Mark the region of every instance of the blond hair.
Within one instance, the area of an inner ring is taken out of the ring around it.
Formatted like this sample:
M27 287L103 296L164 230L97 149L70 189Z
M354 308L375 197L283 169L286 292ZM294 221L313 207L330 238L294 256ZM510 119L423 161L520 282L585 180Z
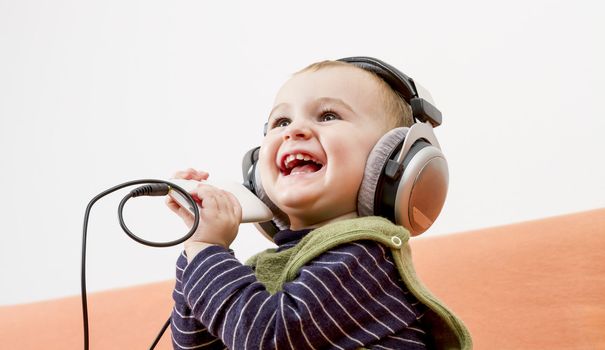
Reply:
M383 100L384 106L387 116L388 129L391 129L397 127L408 127L413 124L413 120L411 106L394 90L381 78L376 74L370 71L361 68L347 62L339 61L326 60L314 63L293 74L297 74L310 71L317 71L321 69L332 67L351 67L362 70L367 73L377 82L380 87L380 94Z

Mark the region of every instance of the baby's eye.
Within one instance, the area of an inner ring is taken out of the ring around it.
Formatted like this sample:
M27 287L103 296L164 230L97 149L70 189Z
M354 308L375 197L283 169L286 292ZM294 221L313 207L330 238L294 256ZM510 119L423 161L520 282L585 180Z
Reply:
M275 120L272 125L272 128L284 127L288 126L291 122L291 120L287 118L283 118L283 117Z
M320 118L320 121L330 121L340 119L340 117L336 114L333 112L326 112L322 114Z

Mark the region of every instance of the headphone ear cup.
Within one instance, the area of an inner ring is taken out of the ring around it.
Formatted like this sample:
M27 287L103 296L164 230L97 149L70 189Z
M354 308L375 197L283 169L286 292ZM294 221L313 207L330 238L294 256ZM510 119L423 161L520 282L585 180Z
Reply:
M358 215L363 216L377 215L385 217L397 224L405 227L413 236L421 234L431 226L438 216L444 204L448 186L448 169L446 160L440 149L431 129L421 124L416 124L410 128L401 127L390 130L377 142L368 158L361 186L358 195ZM400 156L404 143L412 145L403 156L402 165L396 161ZM391 170L397 168L401 170L387 176L388 166Z
M409 128L405 127L399 127L391 130L381 137L375 145L369 155L367 160L363 178L358 194L358 212L359 216L386 215L375 212L376 191L381 180L387 162L401 146L405 138Z
M418 139L404 157L404 171L397 183L396 192L393 209L396 223L406 227L413 237L424 232L434 223L441 211L445 202L448 188L449 176L447 162L440 148L423 139Z
M273 220L254 224L259 231L270 240L273 241L273 236L281 230L289 227L289 220L286 214L281 211L269 198L263 188L260 176L260 172L257 166L258 162L260 147L255 147L247 152L244 156L242 162L242 172L244 184L249 190L269 207L273 214Z
M290 225L288 216L275 205L270 199L267 195L263 188L260 173L259 167L255 166L254 169L254 184L256 192L257 197L261 199L271 210L274 216L273 221L279 230L287 229Z

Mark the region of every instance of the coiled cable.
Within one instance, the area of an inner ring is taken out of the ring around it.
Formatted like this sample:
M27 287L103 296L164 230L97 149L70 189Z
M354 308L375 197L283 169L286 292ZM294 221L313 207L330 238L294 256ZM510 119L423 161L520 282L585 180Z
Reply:
M121 227L129 237L138 242L145 245L155 247L167 247L177 245L184 242L192 236L198 227L200 215L198 207L191 195L181 187L165 180L147 179L126 182L106 190L100 193L91 200L87 205L84 217L82 245L81 268L81 290L84 336L84 350L89 350L89 332L86 281L86 254L87 232L89 217L92 206L100 199L107 195L123 188L135 185L146 184L133 190L124 197L120 203L118 209L118 217ZM165 242L154 242L143 239L134 234L125 224L122 213L124 205L130 198L142 196L163 196L168 194L170 190L175 190L187 198L190 203L194 213L194 220L193 225L186 235L176 240ZM164 325L149 349L154 349L170 323L170 317Z

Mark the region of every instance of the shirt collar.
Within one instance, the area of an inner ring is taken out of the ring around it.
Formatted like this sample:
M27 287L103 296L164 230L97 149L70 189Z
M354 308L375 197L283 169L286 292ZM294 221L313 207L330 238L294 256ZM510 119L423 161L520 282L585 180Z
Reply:
M279 246L286 244L297 242L301 239L313 229L292 230L288 229L284 229L275 234L273 238L274 242Z

